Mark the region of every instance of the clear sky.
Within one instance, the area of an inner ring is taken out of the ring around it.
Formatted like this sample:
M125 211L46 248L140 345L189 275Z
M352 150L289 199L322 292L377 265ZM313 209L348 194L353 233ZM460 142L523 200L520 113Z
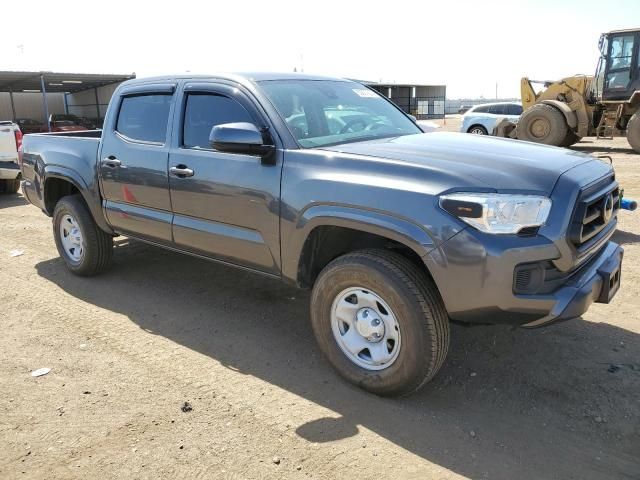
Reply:
M207 73L222 71L291 71L295 68L311 73L388 82L446 84L449 98L494 96L497 81L499 97L519 96L519 78L524 75L537 79L553 79L578 73L594 74L597 58L597 42L600 33L611 29L640 27L640 0L436 1L396 1L392 2L333 0L290 1L286 0L165 1L105 0L99 2L67 0L63 2L32 0L21 5L11 1L2 7L3 13L15 7L15 14L3 15L0 42L0 70L40 70L97 73L135 73L139 76L184 72Z

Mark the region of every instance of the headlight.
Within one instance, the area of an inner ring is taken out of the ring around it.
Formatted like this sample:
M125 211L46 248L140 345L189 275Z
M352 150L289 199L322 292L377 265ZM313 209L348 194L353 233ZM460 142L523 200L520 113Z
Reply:
M550 199L542 196L481 193L455 193L440 197L440 204L443 209L481 231L496 234L514 234L527 227L536 227L544 225L547 219L552 203Z

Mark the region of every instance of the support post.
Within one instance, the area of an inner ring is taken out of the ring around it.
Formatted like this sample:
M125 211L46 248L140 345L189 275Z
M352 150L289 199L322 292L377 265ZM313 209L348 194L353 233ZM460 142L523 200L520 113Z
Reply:
M51 125L49 121L49 114L46 96L46 90L44 76L43 74L40 75L41 85L41 91L43 102L43 112L45 117L44 122L47 126L48 131L51 132Z
M65 114L67 115L69 114L68 101L68 95L66 91L64 94L64 102Z
M96 120L96 125L99 125L100 123L100 114L99 101L97 87L94 87L94 94L96 105L96 115L97 113Z
M12 112L12 120L15 121L16 119L16 114L14 101L13 92L11 88L10 87L9 92L10 100Z

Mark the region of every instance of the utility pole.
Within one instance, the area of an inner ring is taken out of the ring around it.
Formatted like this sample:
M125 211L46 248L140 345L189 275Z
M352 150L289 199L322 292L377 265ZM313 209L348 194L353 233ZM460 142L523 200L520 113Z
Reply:
M497 101L498 98L498 82L496 82L495 87L495 97Z

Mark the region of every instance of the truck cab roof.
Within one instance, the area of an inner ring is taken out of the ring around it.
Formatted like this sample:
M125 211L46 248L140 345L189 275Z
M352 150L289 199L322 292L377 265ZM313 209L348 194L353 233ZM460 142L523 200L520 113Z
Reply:
M340 78L301 73L283 72L246 72L230 73L197 74L178 74L139 78L129 80L123 83L125 85L132 85L163 81L198 80L225 80L237 82L243 84L265 81L284 80L300 80L331 81L354 82L351 80Z

